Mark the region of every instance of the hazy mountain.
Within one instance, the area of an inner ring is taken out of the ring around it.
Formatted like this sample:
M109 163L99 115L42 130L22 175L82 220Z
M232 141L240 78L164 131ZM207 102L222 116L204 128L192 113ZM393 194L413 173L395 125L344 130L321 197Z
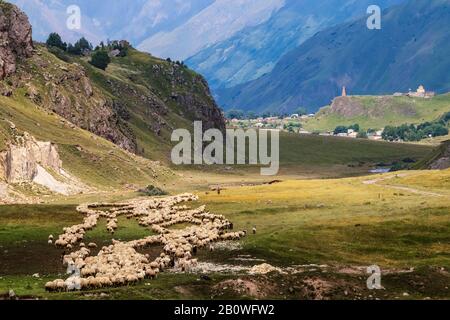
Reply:
M36 40L45 41L50 32L58 32L68 41L74 41L83 36L95 43L108 39L128 39L134 46L158 56L167 57L183 60L195 54L200 50L216 43L227 39L243 29L251 26L255 26L268 20L272 14L284 6L285 0L138 0L120 0L102 1L80 0L10 0L27 13L34 28L34 36ZM72 31L66 28L67 15L66 10L71 5L79 5L82 15L82 26L81 30Z
M183 60L195 54L200 50L205 47L227 39L246 27L258 25L271 17L272 13L278 10L284 6L285 0L217 0L183 24L169 32L161 32L149 38L141 43L138 48L142 50L150 52L162 57L170 57Z
M187 60L187 64L199 72L205 75L213 88L234 86L238 84L256 79L272 70L281 57L288 52L301 44L319 31L331 26L365 15L368 7L374 2L370 0L327 0L323 1L309 0L287 0L285 6L275 12L269 20L256 26L246 28L230 38L206 48ZM376 3L383 8L402 2L404 0L383 0Z
M145 39L159 32L169 31L181 25L215 0L135 0L131 1L127 0L96 1L86 0L54 0L50 1L36 0L10 0L27 13L33 26L34 36L36 40L44 41L50 32L56 31L69 41L73 41L82 35L94 42L108 39L126 39L136 45ZM82 29L78 31L68 30L66 26L67 15L66 11L69 5L79 5L82 15Z
M396 91L406 91L410 88L414 88L423 83L428 89L443 92L450 90L450 32L450 0L412 0L382 12L382 30L369 30L366 26L366 18L340 25L320 32L300 46L284 56L271 72L256 80L219 92L219 100L223 106L240 108L248 110L292 110L300 106L305 106L314 111L319 107L329 103L332 98L340 94L341 88L345 85L351 94L375 94L392 93Z

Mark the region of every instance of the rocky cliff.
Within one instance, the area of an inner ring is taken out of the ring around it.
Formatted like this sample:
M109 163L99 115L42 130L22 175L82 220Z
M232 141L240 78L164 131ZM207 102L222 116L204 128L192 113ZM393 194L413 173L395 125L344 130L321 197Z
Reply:
M0 153L0 166L2 167L0 171L3 175L2 179L10 183L32 182L38 173L38 166L50 169L59 174L62 172L62 163L58 153L57 146L49 142L38 141L26 132L23 136L17 136L15 143L8 146L7 150Z
M63 168L57 145L50 142L39 141L26 132L19 134L15 133L15 141L7 146L6 150L0 153L0 198L4 199L8 198L8 184L29 184L35 186L43 187L50 192L67 195L83 192L91 189L69 174Z
M16 63L17 59L26 58L31 56L33 51L32 34L32 29L30 24L29 24L27 16L15 6L4 2L0 0L0 80L9 75L13 74L16 70Z

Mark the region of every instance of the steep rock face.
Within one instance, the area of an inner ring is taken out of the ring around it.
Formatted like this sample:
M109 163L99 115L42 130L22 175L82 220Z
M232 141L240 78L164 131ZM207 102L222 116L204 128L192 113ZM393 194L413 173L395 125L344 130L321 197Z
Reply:
M24 136L17 139L16 144L11 144L6 151L0 153L0 162L2 169L3 179L10 183L31 182L36 176L38 172L38 166L53 169L56 173L60 173L62 168L62 163L59 157L57 146L49 142L36 141L33 137L26 133L25 132Z
M197 100L195 96L191 95L180 95L176 97L176 101L182 106L189 112L193 113L194 117L194 120L202 121L204 130L211 129L218 129L224 132L225 128L225 125L223 116L220 110L216 107L212 107L206 103L202 101Z
M190 113L192 113L194 120L201 120L203 123L203 127L205 130L210 129L218 129L224 132L225 128L225 122L222 113L218 107L216 103L212 97L207 83L203 78L199 78L201 79L197 79L197 85L203 88L206 95L206 101L198 98L196 95L187 93L179 95L174 96L177 103Z
M15 6L1 1L0 4L0 81L16 71L16 60L22 58L30 57L33 51L32 34L32 29L27 17L22 11Z
M209 86L206 80L200 75L185 69L174 63L153 65L151 74L147 75L150 81L158 81L158 79L167 79L164 89L171 92L169 101L165 97L165 104L169 106L172 101L179 108L183 110L186 118L195 121L202 121L204 130L214 128L223 131L225 128L225 121L222 113L211 94Z

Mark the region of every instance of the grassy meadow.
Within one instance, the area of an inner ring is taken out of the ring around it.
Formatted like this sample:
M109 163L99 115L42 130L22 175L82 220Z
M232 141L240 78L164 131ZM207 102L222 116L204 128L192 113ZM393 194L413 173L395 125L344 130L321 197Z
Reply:
M90 292L49 294L43 290L44 280L60 277L64 271L60 262L61 251L46 243L48 234L58 235L63 227L81 222L82 217L75 212L75 205L65 204L19 206L3 206L0 211L0 292L12 289L20 295L53 299L124 298L153 299L258 298L262 297L304 299L320 297L302 289L286 290L290 287L301 288L309 280L327 284L331 289L324 290L325 298L362 299L379 298L420 299L428 297L437 298L449 298L450 277L447 271L450 266L449 244L450 226L450 170L439 172L410 171L365 177L311 180L289 180L275 184L225 188L220 194L198 190L200 201L196 205L205 204L213 212L223 214L232 221L237 230L251 230L255 226L258 232L240 240L236 249L198 253L201 261L219 265L225 264L234 266L259 264L265 262L281 268L316 265L321 267L308 267L300 273L259 275L252 276L232 272L210 273L207 281L194 274L162 274L159 279L124 288L103 289ZM386 289L375 293L364 288L366 276L361 268L377 264L385 273L383 285ZM129 240L152 234L132 220L120 219L115 239ZM251 283L261 289L259 294L242 295L225 284L239 279ZM87 240L107 244L112 240L102 221L97 228L87 234ZM271 290L265 288L267 283L272 283ZM279 289L272 281L284 285ZM31 277L38 272L41 278Z

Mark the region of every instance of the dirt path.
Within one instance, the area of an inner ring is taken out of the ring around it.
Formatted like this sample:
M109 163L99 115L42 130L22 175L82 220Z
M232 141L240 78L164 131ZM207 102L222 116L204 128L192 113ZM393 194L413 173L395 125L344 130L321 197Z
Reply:
M375 179L363 181L363 184L368 185L376 185L382 187L404 191L416 194L427 196L441 197L445 196L445 195L433 192L430 192L417 189L409 187L397 185L379 184L379 182L386 181L399 177L406 177L409 175L405 173L403 174L393 175L391 176Z

